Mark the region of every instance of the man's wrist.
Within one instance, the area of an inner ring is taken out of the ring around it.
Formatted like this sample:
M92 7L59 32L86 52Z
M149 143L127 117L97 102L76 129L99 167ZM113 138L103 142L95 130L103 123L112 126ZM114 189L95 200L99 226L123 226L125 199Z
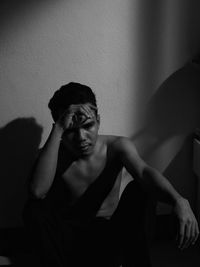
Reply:
M174 202L174 206L178 206L177 205L179 206L183 204L184 203L188 202L189 201L185 198L179 195L179 196L175 198Z
M64 131L63 127L61 126L57 123L53 123L52 126L52 131L56 133L57 136L61 139L62 136Z

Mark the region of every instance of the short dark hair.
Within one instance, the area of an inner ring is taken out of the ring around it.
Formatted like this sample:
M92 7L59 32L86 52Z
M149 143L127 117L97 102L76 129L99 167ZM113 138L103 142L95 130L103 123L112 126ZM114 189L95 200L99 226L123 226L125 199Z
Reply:
M94 93L91 88L85 85L79 83L73 82L71 82L67 84L62 86L55 92L53 96L50 100L48 104L48 106L51 112L54 121L55 121L59 118L60 112L61 109L65 110L72 104L81 104L90 103L96 107L97 107L96 98L95 94ZM97 116L97 111L96 114Z

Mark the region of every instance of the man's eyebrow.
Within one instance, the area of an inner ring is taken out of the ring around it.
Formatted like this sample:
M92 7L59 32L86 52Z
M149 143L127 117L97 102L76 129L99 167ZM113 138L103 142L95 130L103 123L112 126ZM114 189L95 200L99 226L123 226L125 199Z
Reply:
M67 130L68 132L76 130L76 129L81 127L85 127L95 124L95 120L91 118L92 119L88 119L84 122L74 126L75 127L71 126L73 127Z
M88 119L87 121L80 125L84 127L85 126L87 126L95 124L95 121L92 119Z

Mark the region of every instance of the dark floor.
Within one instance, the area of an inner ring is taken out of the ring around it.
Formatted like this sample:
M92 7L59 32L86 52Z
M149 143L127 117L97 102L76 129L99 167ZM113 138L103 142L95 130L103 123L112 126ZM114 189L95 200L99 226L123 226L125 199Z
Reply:
M178 249L176 245L171 241L157 241L153 243L153 244L150 248L150 253L153 267L196 267L200 266L200 242L192 247L182 250Z
M193 246L183 250L180 250L175 242L175 237L177 232L176 225L175 221L173 216L167 214L167 215L156 216L156 229L154 238L149 247L150 249L150 253L153 267L193 267L200 266L200 240Z
M200 266L200 243L190 248L186 249L182 251L178 249L172 241L157 241L153 242L150 248L150 252L152 263L152 267L196 267ZM27 267L37 266L36 263L30 254L26 253L24 254L19 254L18 257L17 261L22 263L17 267L29 266ZM0 257L0 266L10 265L11 264L11 260L7 257Z
M152 267L200 267L200 237L197 243L193 246L184 250L178 249L172 237L173 236L172 223L171 218L160 216L158 221L160 222L156 224L156 232L155 236L149 244L150 254L152 263ZM26 235L23 229L12 229L4 230L0 232L0 266L9 266L9 265L17 267L34 267L38 265L34 258L30 253L30 252L27 248L27 242ZM16 262L19 264L12 265L12 262ZM10 248L10 244L12 244L12 248ZM14 255L11 257L7 255Z

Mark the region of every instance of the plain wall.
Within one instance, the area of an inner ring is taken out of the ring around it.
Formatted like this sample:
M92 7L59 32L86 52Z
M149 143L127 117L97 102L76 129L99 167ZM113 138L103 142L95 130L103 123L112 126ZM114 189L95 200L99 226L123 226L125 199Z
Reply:
M0 6L1 13L0 20L0 119L1 165L0 196L0 227L16 226L22 223L20 216L26 196L25 186L38 146L43 145L51 129L52 121L47 105L50 98L56 89L65 83L73 81L83 83L92 87L96 93L101 119L100 133L130 136L135 142L141 155L149 163L168 175L169 179L194 203L194 187L195 179L191 167L191 142L187 141L190 135L199 124L199 114L196 99L198 93L196 84L190 85L190 80L186 83L187 72L179 75L179 79L170 78L173 73L180 69L198 53L200 40L199 35L198 3L181 0L158 1L124 0L56 0L24 1L1 1ZM180 102L184 117L179 124L180 114L176 115Z

